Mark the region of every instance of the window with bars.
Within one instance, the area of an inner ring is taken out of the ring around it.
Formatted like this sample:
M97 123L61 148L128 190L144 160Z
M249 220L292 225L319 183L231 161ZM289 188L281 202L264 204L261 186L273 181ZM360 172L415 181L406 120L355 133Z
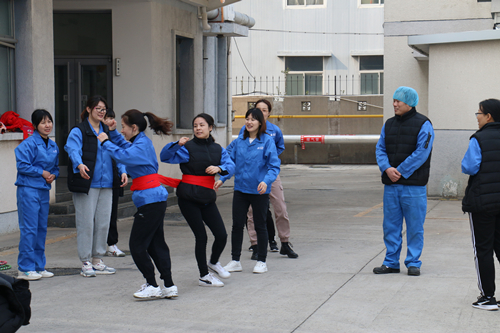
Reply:
M324 5L324 4L326 0L287 0L287 6L307 6Z
M375 94L383 94L383 84L384 80L383 65L383 56L360 56L359 59L360 85L360 92L362 95Z
M15 50L14 21L13 0L0 0L0 114L14 109L15 94L14 87L14 54Z
M286 95L322 95L323 89L323 57L319 56L305 56L303 57L285 57L286 89Z

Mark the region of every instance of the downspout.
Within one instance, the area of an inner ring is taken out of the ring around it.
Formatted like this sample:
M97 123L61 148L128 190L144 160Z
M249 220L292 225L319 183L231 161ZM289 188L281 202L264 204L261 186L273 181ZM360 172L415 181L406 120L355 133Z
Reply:
M227 37L227 88L227 125L226 127L227 129L226 146L230 144L232 140L232 123L233 119L232 110L232 99L231 82L232 78L231 61L231 37Z
M208 23L207 11L205 6L204 6L200 8L202 9L201 10L202 22L203 30L211 30L211 26Z

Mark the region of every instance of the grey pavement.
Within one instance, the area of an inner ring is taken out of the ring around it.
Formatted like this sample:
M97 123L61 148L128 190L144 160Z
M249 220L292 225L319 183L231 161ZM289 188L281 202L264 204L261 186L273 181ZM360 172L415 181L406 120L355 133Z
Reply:
M371 272L373 268L382 264L385 252L382 236L382 199L383 189L378 168L372 165L329 166L283 165L281 174L291 223L291 241L300 258L290 259L277 253L268 253L268 273L252 274L255 261L250 260L248 237L245 236L242 258L243 272L234 272L223 288L205 288L197 286L198 272L194 255L194 237L176 206L168 207L165 222L165 236L171 251L173 279L179 290L179 297L174 300L137 301L131 295L145 282L129 255L124 258L105 258L105 263L118 270L115 275L84 278L78 275L80 267L76 247L75 229L50 228L47 239L47 269L57 272L56 277L31 282L33 316L29 326L21 328L19 332L284 332L479 332L496 329L500 320L500 311L492 312L472 308L471 304L479 296L468 219L461 211L460 201L429 200L421 276L408 276L403 262L407 247L403 244L400 274L376 275ZM0 260L6 260L16 268L18 234L0 235ZM232 184L226 184L219 192L218 205L229 234L231 229ZM127 251L132 218L119 220L120 248ZM230 261L230 236L221 260L223 265ZM209 233L209 245L213 239Z

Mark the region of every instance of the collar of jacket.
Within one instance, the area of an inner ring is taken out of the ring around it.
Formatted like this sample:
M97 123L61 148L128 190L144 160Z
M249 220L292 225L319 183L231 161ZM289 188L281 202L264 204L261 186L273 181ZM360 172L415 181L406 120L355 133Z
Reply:
M404 121L414 116L417 112L415 108L416 107L411 107L413 108L404 114L400 116L401 115L396 115L395 118L400 121Z
M209 137L205 139L201 139L194 136L192 140L196 143L199 144L203 144L208 145L214 142L214 140L212 136L210 134Z

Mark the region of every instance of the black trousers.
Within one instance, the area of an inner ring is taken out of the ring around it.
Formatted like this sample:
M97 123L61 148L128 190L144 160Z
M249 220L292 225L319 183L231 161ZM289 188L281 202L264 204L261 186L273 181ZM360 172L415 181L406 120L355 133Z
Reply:
M119 201L120 193L123 193L123 188L113 188L112 197L112 208L109 228L107 242L108 246L114 245L118 243L117 217L118 205ZM120 195L123 196L123 194Z
M233 221L231 238L232 248L231 250L232 260L238 261L240 260L242 245L244 228L246 223L248 209L250 205L252 205L255 229L257 234L258 260L264 262L266 261L267 254L268 234L266 222L267 211L269 210L269 195L265 194L261 195L257 194L250 194L234 191L232 211Z
M227 241L227 233L221 216L215 203L207 204L199 204L189 200L178 198L178 205L183 215L190 227L195 237L195 254L200 274L200 278L208 274L206 250L208 239L205 226L206 224L214 236L214 241L212 247L212 252L210 258L211 264L216 264L219 260L220 256L224 249Z
M275 240L276 231L275 230L274 221L272 215L272 213L270 209L267 210L266 222L268 234L269 243L270 242Z
M500 214L473 213L469 213L469 218L471 227L473 247L474 249L476 270L478 277L478 286L482 296L494 296L495 292L495 270L493 252L500 262Z
M171 263L169 249L165 241L164 234L164 218L167 205L166 201L146 205L139 207L135 215L129 242L130 251L135 264L141 272L148 283L156 287L156 283L154 267L151 258L152 258L156 267L160 273L160 278L164 281L165 287L170 287L174 284L172 280L171 271Z

